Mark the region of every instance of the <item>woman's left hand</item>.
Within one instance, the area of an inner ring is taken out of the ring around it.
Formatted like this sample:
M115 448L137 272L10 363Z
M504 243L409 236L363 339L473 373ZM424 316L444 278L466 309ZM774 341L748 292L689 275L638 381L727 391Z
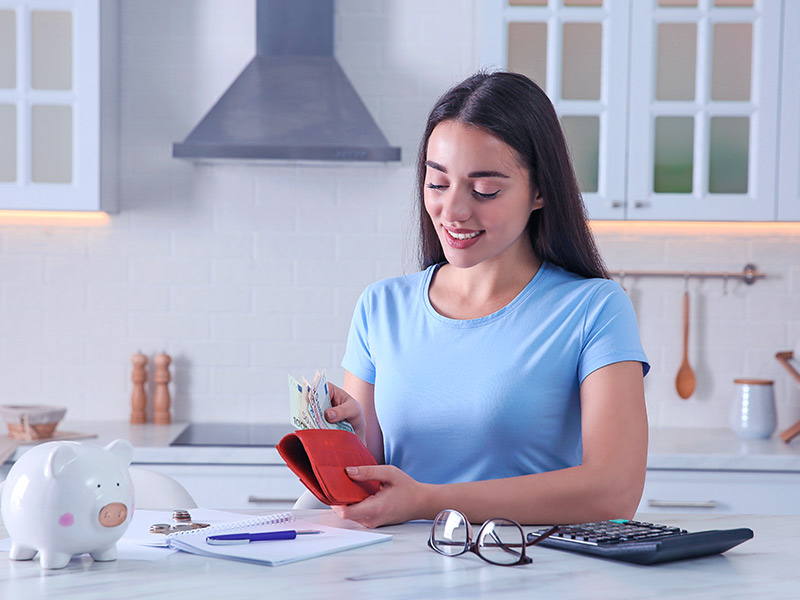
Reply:
M424 517L424 500L428 486L415 480L393 465L368 465L370 466L347 467L346 472L353 481L365 481L372 480L380 482L380 489L375 494L356 504L331 507L340 517L352 520L366 527L373 528L381 525L401 523L412 519Z

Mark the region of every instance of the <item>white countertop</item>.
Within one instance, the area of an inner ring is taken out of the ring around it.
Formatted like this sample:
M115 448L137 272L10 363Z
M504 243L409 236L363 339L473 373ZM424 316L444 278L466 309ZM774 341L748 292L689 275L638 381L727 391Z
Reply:
M743 527L754 529L755 537L721 555L646 567L625 564L536 547L529 551L533 564L514 567L492 566L475 556L443 557L426 548L430 523L419 522L380 529L395 536L392 541L286 565L271 567L178 553L153 561L123 559L102 563L94 562L86 555L73 559L65 569L42 572L37 561L10 562L6 553L0 553L0 598L7 600L34 600L42 597L69 600L162 598L166 599L277 598L283 600L333 598L378 598L385 600L436 598L489 598L493 600L542 598L577 599L620 599L675 598L704 600L769 598L774 599L798 598L796 566L800 563L800 516L656 515L651 521L683 526L691 531ZM336 526L346 525L331 510L297 512L300 518Z
M650 431L648 469L665 469L800 472L800 437L789 444L784 443L776 436L768 440L746 440L736 437L729 429L691 428L655 428ZM224 447L172 446L168 445L187 427L185 422L165 426L153 425L133 425L118 421L66 421L58 430L97 434L92 443L105 444L117 438L128 439L134 446L134 462L146 464L199 464L284 465L282 460L273 447ZM11 459L16 460L27 447L22 446Z

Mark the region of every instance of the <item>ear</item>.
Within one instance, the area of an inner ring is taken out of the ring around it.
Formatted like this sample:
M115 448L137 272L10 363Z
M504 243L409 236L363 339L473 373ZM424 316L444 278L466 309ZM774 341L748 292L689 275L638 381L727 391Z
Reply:
M127 440L121 439L117 439L108 444L105 448L119 462L124 466L127 466L131 464L133 456L133 447Z
M45 467L45 477L52 478L58 477L65 467L78 458L74 448L67 444L59 444L51 450L46 460Z
M541 195L537 195L533 202L532 209L531 213L532 212L536 210L541 209L544 205L544 200Z

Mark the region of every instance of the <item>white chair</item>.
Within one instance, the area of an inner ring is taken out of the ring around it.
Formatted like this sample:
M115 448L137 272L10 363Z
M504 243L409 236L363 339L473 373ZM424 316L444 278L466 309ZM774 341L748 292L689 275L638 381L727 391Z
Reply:
M293 506L293 509L297 510L302 509L322 509L331 508L318 500L309 490L305 490L297 500Z
M129 471L133 484L135 496L135 508L140 509L164 509L168 510L197 508L197 504L187 490L177 481L171 477L155 471L138 467L129 467Z

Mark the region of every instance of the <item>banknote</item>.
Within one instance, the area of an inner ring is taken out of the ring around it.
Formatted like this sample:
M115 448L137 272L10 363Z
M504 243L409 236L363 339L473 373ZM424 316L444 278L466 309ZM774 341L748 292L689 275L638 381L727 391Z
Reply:
M290 398L290 418L294 429L340 429L355 433L349 422L329 423L325 417L325 411L332 406L326 374L316 371L314 380L310 384L304 377L301 384L290 374L288 378Z
M310 416L308 412L307 393L304 387L300 384L289 374L288 381L290 404L290 415L292 426L296 429L308 429L317 428Z

